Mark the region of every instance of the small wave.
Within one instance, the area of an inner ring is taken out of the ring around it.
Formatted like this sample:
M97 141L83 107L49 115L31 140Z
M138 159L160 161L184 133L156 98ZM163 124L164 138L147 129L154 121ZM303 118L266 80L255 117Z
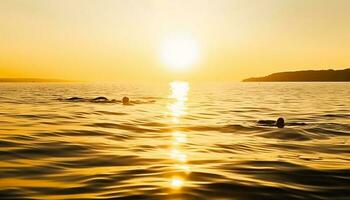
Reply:
M96 111L94 112L93 113L93 114L102 115L118 115L116 116L123 115L127 115L129 114L120 112L106 111Z
M154 159L149 159L141 158L137 156L127 156L107 155L96 156L87 158L86 158L69 161L59 163L58 166L64 167L75 168L82 168L99 167L103 167L122 166L127 166L140 165L154 161L154 162L158 160Z
M116 129L132 131L139 133L152 132L157 132L157 130L156 129L144 128L138 127L137 125L131 124L125 124L107 123L95 123L91 124L87 124L86 126L98 127L107 128Z
M78 157L82 155L82 154L91 153L91 149L85 146L76 144L71 144L67 142L52 142L46 143L40 142L42 143L37 143L32 145L32 146L23 147L19 147L10 151L0 151L0 156L6 158L6 160L14 159L27 158L33 158L56 157Z
M238 131L247 133L250 132L256 131L256 129L252 127L246 126L239 124L236 124L232 125L211 125L206 126L202 125L192 126L188 126L178 127L178 129L185 131L212 131L224 133L235 133Z
M343 114L339 113L337 114L325 114L320 116L320 118L338 118L343 119L350 118L350 114Z
M303 141L311 140L313 139L303 132L299 130L291 129L277 129L275 130L270 130L266 132L255 134L258 136L266 138L272 138L284 140L288 140Z

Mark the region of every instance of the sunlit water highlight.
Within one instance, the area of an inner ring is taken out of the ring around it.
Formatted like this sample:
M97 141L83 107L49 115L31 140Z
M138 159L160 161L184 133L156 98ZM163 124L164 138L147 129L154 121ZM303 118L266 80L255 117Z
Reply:
M171 94L170 98L176 100L168 107L172 115L173 119L172 121L177 125L181 125L181 119L185 114L187 97L189 89L189 86L187 82L181 82L177 81L171 83ZM182 147L187 141L187 137L186 133L180 132L174 128L172 133L172 137L173 141L172 140L171 158L176 162L175 166L178 170L186 175L190 172L190 168L187 162L187 156ZM178 175L171 178L171 185L173 189L179 189L184 186L185 180L184 175L180 176Z
M238 83L216 84L191 84L184 82L173 82L168 85L86 84L0 83L0 198L7 199L177 199L350 199L350 83ZM136 104L127 106L117 103L68 102L56 100L74 96L90 98L100 96L119 99L127 95L133 100L139 100ZM275 119L280 116L285 117L288 122L305 122L306 126L288 126L283 129L272 127L257 126L256 121L260 119Z

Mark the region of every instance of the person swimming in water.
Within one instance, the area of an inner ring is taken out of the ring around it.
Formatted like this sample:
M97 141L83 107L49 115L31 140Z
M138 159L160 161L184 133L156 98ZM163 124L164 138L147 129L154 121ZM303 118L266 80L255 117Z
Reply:
M285 122L284 118L280 117L276 120L260 120L257 122L259 125L266 126L275 126L279 128L283 128L288 125L289 126L299 126L306 125L306 123L300 122L302 123L298 122L285 123Z
M103 103L111 103L118 102L114 99L110 100L107 98L103 96L101 96L91 99L84 98L80 97L72 97L65 99L58 99L61 100L65 101L80 102L86 102Z
M268 126L277 126L279 128L283 128L285 126L285 122L283 118L281 117L280 117L276 120L260 120L257 122L259 125Z
M279 117L276 122L276 126L279 128L283 128L285 126L285 122L283 118Z
M154 103L155 101L156 100L145 101L137 100L133 100L131 101L129 97L124 97L120 100L113 99L109 100L109 99L103 96L99 96L91 99L90 98L72 97L64 99L63 98L59 98L57 99L61 101L78 102L83 102L102 103L121 103L124 105L133 105L137 104Z
M130 103L130 99L127 97L123 97L122 100L123 105L129 105Z

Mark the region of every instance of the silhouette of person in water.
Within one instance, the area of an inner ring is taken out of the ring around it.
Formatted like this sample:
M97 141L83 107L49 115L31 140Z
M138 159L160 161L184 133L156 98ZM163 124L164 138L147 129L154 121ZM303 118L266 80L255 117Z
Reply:
M109 100L109 99L103 96L99 96L91 99L87 98L76 97L72 97L64 99L61 98L57 99L62 101L79 102L85 102L102 103L115 103L120 102L124 105L131 105L145 103L153 103L156 101L154 100L147 101L135 100L132 101L128 98L130 97L123 97L122 100L117 100L113 99Z
M123 97L121 101L123 105L131 105L140 104L153 103L156 101L154 100L145 101L139 100L130 100L129 97Z
M279 117L276 122L276 126L279 128L283 128L285 125L284 119L280 117Z
M127 105L130 104L130 99L127 97L123 97L122 100L123 105Z
M259 125L266 126L275 126L279 128L283 128L288 125L289 126L301 126L306 125L306 123L300 122L293 122L285 123L285 122L284 118L280 117L276 120L260 120L257 122Z
M285 125L285 120L281 117L280 117L276 120L259 120L257 123L264 126L277 126L279 128L283 128Z
M76 102L86 102L103 103L111 103L118 102L114 99L110 100L107 98L103 96L100 96L92 99L88 99L79 97L72 97L65 99L58 99L60 100Z

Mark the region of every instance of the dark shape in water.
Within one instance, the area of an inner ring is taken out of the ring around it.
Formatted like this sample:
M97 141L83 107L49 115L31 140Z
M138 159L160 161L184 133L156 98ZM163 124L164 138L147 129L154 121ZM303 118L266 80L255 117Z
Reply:
M91 100L91 102L100 103L113 103L118 102L114 99L109 100L108 98L101 96L99 97L97 97Z
M257 122L259 125L268 126L277 126L279 128L283 128L285 125L285 120L281 117L280 117L276 120L260 120Z
M91 100L95 102L97 101L98 102L103 101L101 102L105 101L109 101L108 98L101 96L94 98Z
M257 123L261 125L272 126L274 126L276 122L275 120L258 120L258 122Z
M61 100L75 102L86 102L103 103L113 103L118 102L114 99L110 100L108 98L101 96L91 99L88 99L80 97L73 97L65 99L60 99L60 98L57 100Z
M122 98L122 102L125 106L126 105L130 103L130 99L128 97L124 97Z
M83 102L102 103L121 103L124 105L145 104L143 103L153 103L157 101L153 100L145 101L137 100L130 101L129 97L123 97L122 100L111 99L111 100L106 97L102 96L99 96L91 99L89 98L76 97L72 97L64 99L62 98L58 98L58 100L62 101L79 102Z
M285 125L284 119L281 117L279 117L276 122L276 126L279 128L283 128Z
M85 100L83 98L79 97L72 97L70 98L65 99L68 101L80 101Z

